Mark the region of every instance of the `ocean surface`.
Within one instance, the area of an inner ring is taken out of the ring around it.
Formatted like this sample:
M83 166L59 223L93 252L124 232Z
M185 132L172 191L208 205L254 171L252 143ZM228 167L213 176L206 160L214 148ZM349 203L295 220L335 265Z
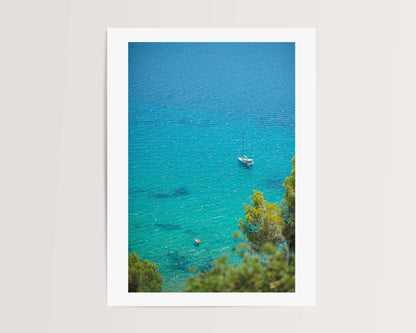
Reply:
M169 292L184 291L183 285L191 274L188 268L197 267L201 270L209 269L212 261L227 253L237 244L231 233L238 230L239 218L244 218L243 203L247 203L254 190L262 191L269 202L279 203L283 198L284 190L281 185L292 169L291 160L295 154L295 43L129 43L129 253L135 251L141 258L157 264L164 278L163 290ZM249 169L240 164L236 157L242 154L244 130L245 154L255 161ZM230 263L238 263L238 258L231 254ZM203 241L198 247L194 242L195 237Z

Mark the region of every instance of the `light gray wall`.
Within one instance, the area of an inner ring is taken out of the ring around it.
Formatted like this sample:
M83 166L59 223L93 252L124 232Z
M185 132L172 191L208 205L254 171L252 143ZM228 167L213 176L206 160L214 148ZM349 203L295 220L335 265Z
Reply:
M416 141L415 62L416 1L353 0L343 1L183 0L179 1L159 0L147 1L25 0L3 2L0 13L1 38L0 67L1 222L0 243L0 332L7 332L285 332L415 332L414 306L416 273L414 265L416 162L414 145ZM105 99L106 27L316 27L318 44L317 167L317 306L313 308L111 308L106 307L105 218Z

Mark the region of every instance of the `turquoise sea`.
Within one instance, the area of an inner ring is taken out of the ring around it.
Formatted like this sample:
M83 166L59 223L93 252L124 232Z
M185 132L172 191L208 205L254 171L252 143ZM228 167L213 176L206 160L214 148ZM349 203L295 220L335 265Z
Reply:
M231 234L238 229L238 219L244 217L243 203L248 203L253 190L264 191L266 200L277 203L283 199L282 182L291 172L291 160L295 154L295 43L129 43L129 253L135 251L141 257L157 264L164 278L163 289L169 292L183 291L183 285L191 274L188 269L195 266L202 270L209 269L211 262L230 251L236 243ZM255 160L251 169L240 165L236 157L242 152L244 130L245 136L245 155ZM198 247L193 243L197 237L203 242ZM231 263L237 263L239 259L231 256Z

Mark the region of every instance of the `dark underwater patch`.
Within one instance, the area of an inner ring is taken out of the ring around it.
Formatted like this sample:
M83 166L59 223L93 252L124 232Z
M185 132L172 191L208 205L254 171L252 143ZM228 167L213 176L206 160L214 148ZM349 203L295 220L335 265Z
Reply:
M150 195L155 198L160 199L176 198L184 196L189 195L189 191L185 187L181 187L172 192L164 193L155 193Z
M133 197L139 195L141 193L145 193L147 192L141 189L137 189L139 190L129 190L129 196Z
M188 230L184 230L183 232L190 235L195 236L199 235L197 234L199 233L191 229L186 229Z
M199 270L199 271L203 272L211 270L213 266L213 260L211 257L210 260L204 263L198 268Z
M173 263L175 264L168 265L168 268L176 270L183 272L189 271L190 265L186 263Z
M278 189L282 188L284 181L283 179L275 179L267 178L269 179L265 179L264 183L266 188L275 189L277 188Z
M164 230L178 230L182 229L182 226L174 224L168 223L155 223L154 225Z
M171 263L168 267L172 269L183 271L187 271L190 267L189 262L185 256L181 254L177 251L174 252L166 253Z
M171 197L178 197L185 196L189 194L188 190L184 187L180 188L174 191L171 195Z
M155 196L153 197L160 199L165 199L170 197L170 195L165 193L158 193L153 195Z

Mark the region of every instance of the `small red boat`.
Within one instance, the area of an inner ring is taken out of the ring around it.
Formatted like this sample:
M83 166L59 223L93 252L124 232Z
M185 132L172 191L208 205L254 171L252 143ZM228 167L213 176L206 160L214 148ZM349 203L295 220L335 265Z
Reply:
M201 242L202 241L196 238L195 241L195 243L199 245Z

